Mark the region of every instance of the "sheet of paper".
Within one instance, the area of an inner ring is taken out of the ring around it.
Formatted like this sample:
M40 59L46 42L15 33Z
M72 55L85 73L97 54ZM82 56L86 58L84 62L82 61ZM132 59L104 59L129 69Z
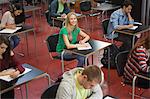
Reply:
M134 22L134 24L138 25L142 25L142 23L138 22Z
M83 44L78 46L77 49L80 50L87 50L92 49L91 45L89 43L85 43Z
M116 99L109 96L107 96L103 99Z
M0 33L13 33L22 28L23 27L16 27L16 29L4 29L0 31Z
M138 28L138 26L134 26L131 28L128 29L133 30L134 30Z
M8 82L14 79L15 78L12 78L8 75L4 76L0 76L0 79L4 80ZM33 69L27 68L25 68L25 71L21 74L18 75L18 77L27 73L31 71Z

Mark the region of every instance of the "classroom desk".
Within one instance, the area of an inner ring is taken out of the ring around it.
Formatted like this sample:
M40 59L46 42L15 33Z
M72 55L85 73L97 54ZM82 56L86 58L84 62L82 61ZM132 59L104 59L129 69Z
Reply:
M36 6L32 6L30 5L28 6L24 6L24 9L25 13L32 12L33 16L32 19L33 23L32 24L34 27L35 23L35 17L36 19L35 11L38 10L39 12L39 19L40 17L39 21L41 22L41 7ZM39 22L39 24L40 24L40 23ZM41 26L40 25L40 27L41 27ZM42 28L41 29L42 31Z
M150 31L150 26L141 25L143 26L139 26L137 29L133 30L126 29L122 30L115 30L113 31L118 32L123 34L132 35L133 36L132 41L132 47L134 47L135 41L135 39L136 35L141 34L145 32Z
M52 24L53 28L55 25L55 21L59 21L63 23L64 25L63 21L64 23L65 19L60 17L55 18L57 17L51 17L52 19ZM79 19L83 17L84 17L86 16L78 13L76 13L77 19ZM56 25L56 27L57 27L57 26Z
M91 8L92 10L101 11L102 12L101 17L102 19L100 20L103 20L106 12L106 16L107 15L107 11L115 10L116 9L120 8L120 6L108 3L103 3L101 4L100 5L100 6L93 7Z
M11 36L16 35L25 34L26 38L27 50L28 55L29 54L28 41L27 37L27 33L32 32L34 33L34 43L35 55L37 55L36 41L36 37L35 28L32 26L24 24L22 27L23 28L14 33L8 35Z
M27 83L35 79L42 78L43 77L47 77L48 81L48 85L50 85L50 76L46 73L28 64L24 64L21 66L32 69L31 71L13 80L12 81L8 82L1 80L0 79L0 83L5 85L5 87L6 88L0 88L0 95L10 90L15 88L16 87L20 86L24 84L26 84L26 99L28 98L28 88ZM10 85L11 82L11 86L6 86L9 82ZM2 84L1 86L3 86Z
M87 50L83 50L71 49L64 49L64 50L61 55L62 63L62 69L64 73L64 70L63 57L62 57L64 52L67 52L75 54L80 55L85 57L85 66L87 66L88 57L101 50L102 50L107 47L111 45L112 44L107 42L96 40L91 39L90 41L89 39L90 46L91 44L92 49ZM108 60L108 82L110 78L110 57ZM110 52L109 54L110 50L108 53L108 56L110 56ZM92 62L93 64L93 59Z

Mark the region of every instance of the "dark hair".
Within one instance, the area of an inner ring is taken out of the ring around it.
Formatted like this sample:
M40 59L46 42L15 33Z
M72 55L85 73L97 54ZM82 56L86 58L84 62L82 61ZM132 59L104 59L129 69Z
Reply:
M121 7L123 8L123 6L128 7L129 5L133 6L133 2L132 4L131 0L126 0L122 3Z
M142 33L141 37L139 38L135 44L134 48L131 50L131 52L135 49L140 46L142 46L147 49L150 49L150 33L148 32L144 32L146 33Z
M8 60L9 62L10 58L10 53L11 47L10 42L7 36L5 35L0 35L0 45L4 43L5 44L8 46L6 50L3 54L4 55L2 55L4 60Z
M85 67L85 68L82 73L82 75L87 75L88 81L91 81L95 79L99 82L103 79L102 78L101 70L98 66L94 65L92 65Z
M14 13L14 11L19 10L24 10L22 6L18 4L14 4L10 3L9 7L9 11L12 13Z

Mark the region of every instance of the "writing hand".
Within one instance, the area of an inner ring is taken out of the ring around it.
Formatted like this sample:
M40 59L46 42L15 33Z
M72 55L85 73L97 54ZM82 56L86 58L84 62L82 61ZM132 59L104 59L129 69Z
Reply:
M11 74L10 75L11 78L16 78L20 73L21 72L17 70Z

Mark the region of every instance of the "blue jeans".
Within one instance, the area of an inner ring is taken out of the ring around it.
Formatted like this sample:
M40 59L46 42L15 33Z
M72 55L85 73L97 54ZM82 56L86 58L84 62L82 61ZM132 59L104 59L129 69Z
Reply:
M83 67L85 64L85 57L83 56L78 55L70 53L65 52L63 55L64 60L68 60L76 58L78 61L77 67ZM61 55L60 53L59 55Z
M20 42L20 38L16 35L10 37L10 43L13 50L19 43Z

